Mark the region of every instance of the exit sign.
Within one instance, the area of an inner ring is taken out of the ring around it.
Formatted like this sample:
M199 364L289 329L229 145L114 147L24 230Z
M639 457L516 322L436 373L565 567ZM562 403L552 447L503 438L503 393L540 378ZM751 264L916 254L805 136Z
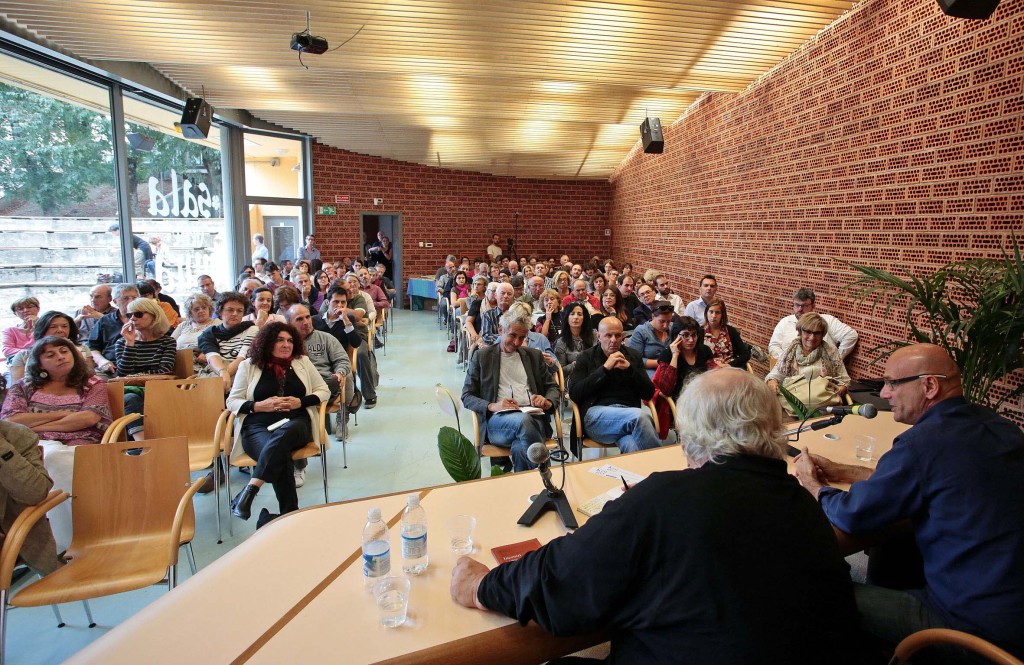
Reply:
M317 206L317 215L337 215L336 206L332 205L328 206Z

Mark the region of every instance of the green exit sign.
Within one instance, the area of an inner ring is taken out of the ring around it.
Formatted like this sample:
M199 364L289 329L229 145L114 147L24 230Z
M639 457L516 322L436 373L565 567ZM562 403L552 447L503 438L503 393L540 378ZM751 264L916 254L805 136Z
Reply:
M317 206L317 215L336 215L336 206L332 205L327 206Z

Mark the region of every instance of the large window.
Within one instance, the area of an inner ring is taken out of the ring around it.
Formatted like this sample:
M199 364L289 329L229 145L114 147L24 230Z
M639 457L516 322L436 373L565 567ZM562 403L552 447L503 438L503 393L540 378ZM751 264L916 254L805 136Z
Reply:
M88 303L88 290L99 281L119 280L122 270L118 240L107 231L111 223L117 223L117 204L108 89L0 54L0 247L3 259L0 263L0 328L22 323L11 312L10 303L26 295L39 298L41 311L56 310L71 313Z

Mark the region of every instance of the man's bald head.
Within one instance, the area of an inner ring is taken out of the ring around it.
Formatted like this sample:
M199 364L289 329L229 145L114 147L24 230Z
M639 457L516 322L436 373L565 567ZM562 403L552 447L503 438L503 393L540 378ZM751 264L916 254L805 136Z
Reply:
M619 351L621 346L623 331L623 326L620 320L616 317L603 317L598 324L598 339L603 352L608 355Z
M908 370L900 374L944 374L949 379L954 379L956 383L960 384L960 371L945 349L937 345L928 343L921 343L899 348L890 355L887 365L887 369L897 366L902 370Z
M895 422L914 424L929 408L946 399L962 396L963 392L960 372L954 361L942 347L932 344L916 344L898 349L889 356L884 374L885 385L880 395L889 401Z

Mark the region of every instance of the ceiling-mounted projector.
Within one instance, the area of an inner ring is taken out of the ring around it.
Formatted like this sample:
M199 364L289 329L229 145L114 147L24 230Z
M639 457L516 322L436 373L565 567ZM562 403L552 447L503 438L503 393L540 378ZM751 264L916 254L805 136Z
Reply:
M322 37L312 35L307 31L298 33L294 33L291 38L291 49L295 50L301 53L322 54L328 50L328 41Z

